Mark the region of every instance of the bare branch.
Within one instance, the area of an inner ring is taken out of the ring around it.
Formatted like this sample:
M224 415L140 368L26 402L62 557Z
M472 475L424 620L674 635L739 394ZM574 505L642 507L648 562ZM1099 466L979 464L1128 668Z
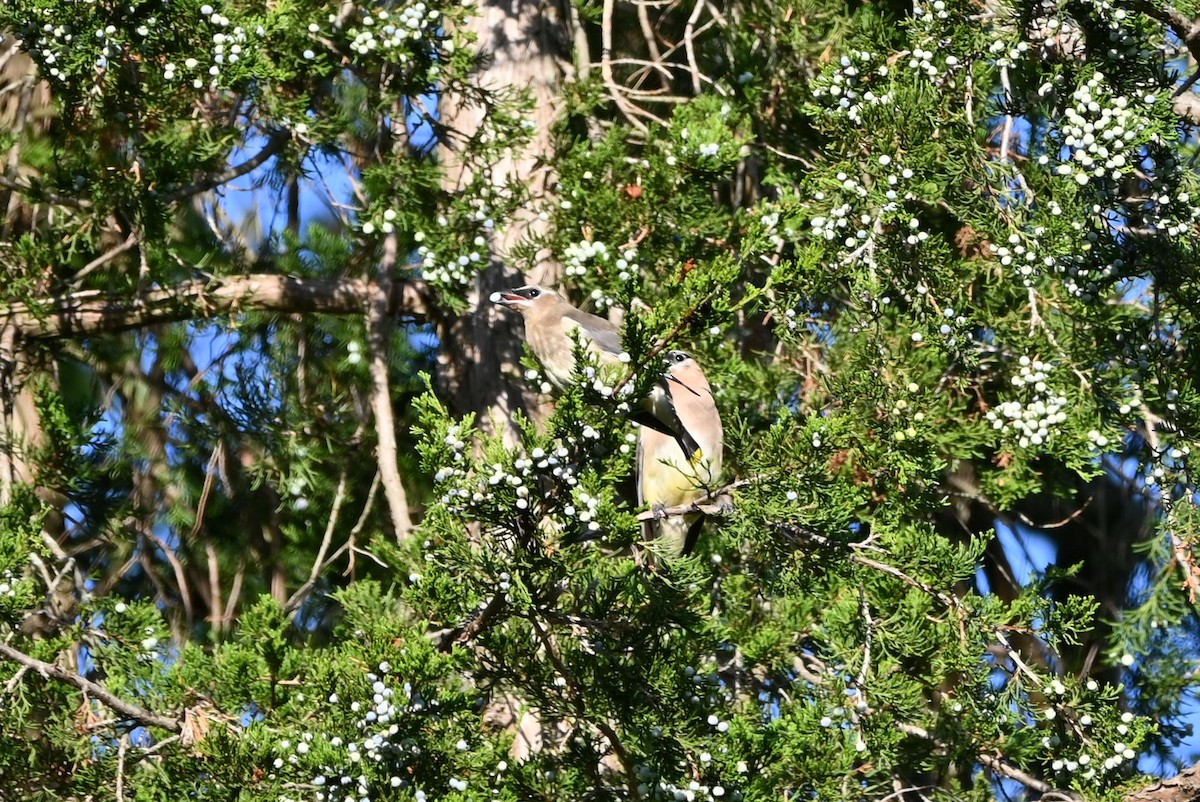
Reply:
M701 74L695 52L696 25L704 8L704 0L697 0L685 26L684 39L686 59L692 76L692 90L698 96L702 92Z
M603 80L611 98L623 114L627 122L642 133L647 133L648 129L636 116L636 110L624 97L614 78L611 59L613 35L613 12L616 0L604 0L602 11L602 19L601 34L602 42L600 67Z
M49 298L34 305L19 303L0 308L0 323L9 325L21 336L37 339L78 338L123 331L166 322L212 318L219 315L252 312L346 314L362 314L372 290L367 280L350 278L334 279L302 278L276 274L250 274L226 279L198 279L133 295L85 291ZM385 299L388 313L425 318L430 307L428 292L423 282L405 282L395 286Z
M129 743L129 735L127 733L122 735L119 741L118 756L118 763L115 784L115 793L117 802L125 802L124 787L125 759Z
M717 516L727 514L731 508L731 493L734 489L758 482L759 476L735 481L723 487L711 490L693 502L668 508L656 510L650 510L640 513L637 517L637 521L649 521L669 517L680 516L698 512L708 515ZM710 500L716 503L703 503Z
M71 279L71 283L76 285L93 272L106 264L119 255L137 246L141 241L141 232L134 232L121 244L107 251L91 261L77 272Z
M295 591L284 606L285 612L291 612L299 608L305 597L315 585L320 575L343 555L349 552L349 562L353 564L355 552L359 550L355 547L355 540L364 527L374 503L375 496L380 485L380 476L377 470L371 484L359 518L349 534L347 541L332 554L315 565L309 579L300 588Z
M308 578L304 585L292 594L284 606L285 611L296 609L311 587L315 585L321 573L326 566L325 558L330 546L342 505L345 499L347 484L347 474L344 469L340 475L323 538Z
M56 679L70 684L100 701L113 710L139 722L177 733L182 731L182 724L180 720L160 715L132 703L124 701L101 686L81 676L55 665L38 660L4 643L0 643L0 657L34 670L46 677Z
M398 244L396 234L390 234L384 242L384 251L377 270L377 283L372 286L367 306L366 321L368 349L372 382L371 401L376 424L377 459L378 467L396 538L403 543L413 529L407 497L398 468L398 451L388 374L387 349L390 329L386 312L394 268L398 260Z

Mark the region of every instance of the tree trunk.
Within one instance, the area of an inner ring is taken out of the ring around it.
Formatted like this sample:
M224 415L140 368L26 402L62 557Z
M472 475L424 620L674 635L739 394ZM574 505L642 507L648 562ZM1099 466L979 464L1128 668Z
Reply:
M477 81L483 89L525 88L533 97L533 139L521 152L512 152L490 167L492 180L499 188L509 181L526 186L531 202L504 224L498 222L488 244L488 266L480 275L469 297L470 311L462 316L444 316L436 321L440 344L440 381L458 416L474 412L486 432L503 433L511 442L513 416L518 410L537 417L544 413L517 366L522 350L517 316L504 313L487 300L492 291L524 283L555 284L561 276L561 266L546 252L539 252L532 264L514 264L509 258L514 245L543 235L547 225L538 218L538 209L552 199L556 177L549 131L561 107L560 91L569 53L567 25L560 8L528 0L487 0L469 26L477 34L479 51L486 57ZM487 111L459 96L447 95L439 111L443 124L468 138L478 130ZM467 186L475 176L473 165L459 157L453 148L443 141L440 152L445 168L445 185L450 191Z
M485 60L476 84L486 90L525 88L533 97L533 137L525 148L489 165L492 183L499 189L509 182L525 186L530 201L507 221L498 221L488 242L487 267L481 272L469 297L469 312L459 316L443 316L435 321L440 342L439 387L458 417L474 412L483 432L502 435L509 444L516 443L515 415L519 412L541 420L549 411L523 376L518 363L522 353L521 323L516 315L506 314L487 299L493 291L526 283L553 285L562 277L561 267L549 252L541 249L531 263L515 264L510 259L514 245L540 237L548 228L537 212L552 201L557 178L550 132L561 107L560 91L570 50L566 16L560 7L527 0L485 0L469 24ZM487 714L496 725L514 731L511 757L523 761L559 736L544 720L538 711L506 691L496 696ZM485 110L458 96L446 95L440 109L441 121L461 137L471 138L484 122ZM444 183L449 191L461 190L472 182L475 167L444 141L439 151L445 168Z
M23 339L15 326L0 323L0 507L11 501L14 484L33 481L32 471L26 460L27 449L39 443L42 437L29 379L31 372L27 357L23 352ZM7 183L25 180L20 159L21 147L26 140L45 133L51 119L51 99L48 85L38 78L35 64L19 47L16 37L0 36L0 128L13 134L13 145L0 155L0 168ZM45 210L27 203L18 192L0 187L0 202L4 211L0 217L0 242L11 242L36 228L39 217Z

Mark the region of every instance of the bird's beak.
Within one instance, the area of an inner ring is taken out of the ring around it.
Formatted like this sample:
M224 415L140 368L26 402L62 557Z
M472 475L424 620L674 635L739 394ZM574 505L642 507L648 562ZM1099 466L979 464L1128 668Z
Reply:
M489 300L493 303L500 304L509 307L527 300L523 297L515 294L508 290L494 292L489 296Z

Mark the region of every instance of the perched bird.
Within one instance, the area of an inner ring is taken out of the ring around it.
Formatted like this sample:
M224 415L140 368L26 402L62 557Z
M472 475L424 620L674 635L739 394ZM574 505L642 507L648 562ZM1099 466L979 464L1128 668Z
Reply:
M715 488L721 474L723 442L722 424L709 383L695 359L684 351L669 351L666 357L667 366L657 392L650 398L658 405L669 408L696 447L689 455L678 437L643 426L639 432L637 463L637 487L639 504L648 504L657 516L645 526L647 539L653 537L664 542L666 553L672 556L687 555L693 547L704 519L700 512L661 517L662 510L695 502Z
M619 328L607 320L575 308L553 290L533 284L492 293L490 300L520 313L524 319L526 340L535 356L542 365L551 384L561 390L569 386L575 368L574 347L575 331L583 344L596 355L601 368L623 365ZM661 387L657 387L643 403L643 409L635 410L630 416L633 420L676 438L690 459L698 446L679 420L671 404L665 401Z
M490 300L520 313L524 319L526 339L534 355L542 365L550 382L560 390L570 385L575 365L573 332L578 331L580 339L587 348L596 354L601 365L617 365L622 351L619 329L608 320L575 308L554 290L534 285L528 285L492 293Z

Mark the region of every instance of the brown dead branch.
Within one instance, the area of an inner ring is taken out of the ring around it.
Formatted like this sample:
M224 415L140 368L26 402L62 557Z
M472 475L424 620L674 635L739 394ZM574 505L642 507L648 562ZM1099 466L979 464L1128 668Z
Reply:
M374 290L368 280L352 278L330 279L303 278L276 274L250 274L231 278L198 279L133 295L84 291L48 298L35 304L16 303L0 307L0 325L11 326L19 336L34 339L78 338L130 330L160 323L202 319L249 312L274 313L362 314ZM425 319L431 306L428 291L422 282L396 283L386 300L387 313Z

